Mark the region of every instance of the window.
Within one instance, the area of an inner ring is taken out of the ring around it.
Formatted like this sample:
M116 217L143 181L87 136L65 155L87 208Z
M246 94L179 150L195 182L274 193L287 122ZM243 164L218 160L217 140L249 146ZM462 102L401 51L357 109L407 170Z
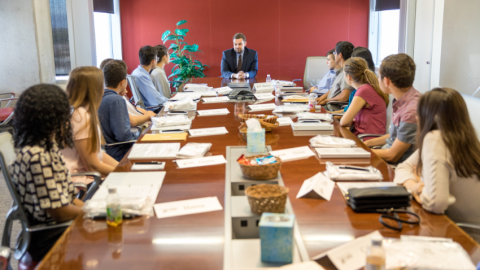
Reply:
M377 57L377 61L374 61L379 65L384 58L389 55L396 54L400 51L398 49L399 45L400 9L393 10L378 11L378 34Z
M94 22L95 34L96 52L97 66L100 66L101 62L105 59L110 58L114 58L113 50L112 33L112 15L108 13L98 12L94 12Z

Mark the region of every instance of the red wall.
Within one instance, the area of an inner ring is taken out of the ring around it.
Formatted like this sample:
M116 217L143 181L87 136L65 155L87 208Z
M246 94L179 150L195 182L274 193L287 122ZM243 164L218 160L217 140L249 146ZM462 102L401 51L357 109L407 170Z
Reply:
M122 27L123 55L131 73L139 64L138 51L141 46L162 44L161 36L164 31L176 29L175 23L181 20L189 21L180 27L190 29L185 40L190 44L196 43L205 54L197 53L199 61L210 66L204 73L208 76L217 77L221 75L220 66L222 51L233 47L232 37L237 32L243 32L247 38L247 47L257 50L259 58L259 70L257 77L263 79L268 73L274 78L284 76L291 78L303 78L306 56L323 56L340 40L348 40L356 46L368 46L368 38L369 0L245 0L241 1L223 0L120 0L120 6ZM165 69L169 75L173 64L169 64Z

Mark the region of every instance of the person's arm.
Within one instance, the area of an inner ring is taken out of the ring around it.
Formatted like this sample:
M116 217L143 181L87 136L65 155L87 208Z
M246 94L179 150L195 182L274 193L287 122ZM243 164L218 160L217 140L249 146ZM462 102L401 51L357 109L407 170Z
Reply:
M139 126L140 125L149 121L150 121L151 117L157 115L152 111L145 111L144 115L131 115L129 114L130 123L131 127Z
M259 53L255 52L255 56L250 69L247 73L248 74L247 78L254 78L256 76L258 69L258 54Z
M55 221L60 222L68 221L74 219L82 212L81 207L78 206L74 204L69 204L62 207L53 209L48 209L46 210L47 212Z
M387 140L390 136L391 135L387 134L386 135L368 140L364 142L366 146L370 147L377 146L382 146L386 144L386 138Z
M340 125L343 127L350 127L352 123L353 120L359 111L367 104L365 100L359 96L355 96L352 101L352 102L347 111L343 116L340 121Z
M229 70L228 63L226 57L225 52L222 53L221 68L221 77L224 78L231 78L234 73Z
M349 98L351 92L350 89L343 89L341 93L334 97L330 99L324 100L325 104L331 101L336 101L347 102Z
M325 103L322 104L323 101L326 100L328 95L331 90L329 90L329 91L316 99L316 102L321 105L324 105Z
M80 158L88 171L94 171L99 172L103 177L107 175L115 169L115 166L112 166L99 160L97 153L92 153L88 151L89 146L92 142L90 138L85 138L87 139L75 140L74 143Z
M129 127L131 127L127 110L125 102L120 99L112 101L109 107L110 121L110 126L117 142L122 142L136 139L132 132Z
M419 155L419 151L417 150L406 160L403 163L399 164L395 171L394 182L399 185L403 185L407 190L411 191L416 201L421 204L420 193L421 195L424 185L420 180L420 178L416 173L416 166L418 163Z
M397 138L389 149L372 149L372 151L387 162L393 163L397 162L410 147L412 144L402 142ZM378 141L379 138L374 138ZM388 137L390 135L386 135L388 139ZM386 136L384 136L380 137L381 138Z
M147 112L151 112L149 111L148 111L140 107L136 106L134 107L141 113L145 115Z
M108 154L106 152L102 152L103 154L103 158L102 158L104 163L109 165L115 168L118 166L119 162L112 157Z
M154 95L155 92L157 92L149 78L148 78L144 76L138 76L134 78L137 85L137 87L142 97L145 106L147 107L151 107L158 106L159 104Z

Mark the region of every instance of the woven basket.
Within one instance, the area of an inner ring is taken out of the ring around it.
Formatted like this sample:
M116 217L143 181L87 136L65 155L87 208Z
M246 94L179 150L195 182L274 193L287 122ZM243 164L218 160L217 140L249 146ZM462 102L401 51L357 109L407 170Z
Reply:
M270 132L275 128L279 126L279 123L277 122L274 124L266 122L262 121L264 120L259 120L261 127L265 129L265 132ZM242 123L239 129L241 133L246 133L247 131L247 127L246 123Z
M267 123L274 124L278 121L277 120L278 116L274 116L270 118L267 119L268 116L266 115L247 114L246 114L239 114L238 117L239 117L241 122L244 123L246 120L251 119L258 119L259 121L261 120Z
M282 163L280 158L276 157L277 162L269 164L261 165L247 165L239 163L242 173L246 178L254 180L269 180L278 177L278 172L280 168ZM245 157L249 160L259 157L263 157L266 155L257 155L255 156Z
M265 184L259 184L261 185L250 186L245 190L252 212L256 214L261 214L265 212L274 213L285 213L285 206L289 189L285 187L277 185Z

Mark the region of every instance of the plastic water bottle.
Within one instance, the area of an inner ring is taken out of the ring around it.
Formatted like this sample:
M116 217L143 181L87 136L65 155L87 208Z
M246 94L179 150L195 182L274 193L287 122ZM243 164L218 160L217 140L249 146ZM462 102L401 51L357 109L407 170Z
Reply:
M122 213L119 196L118 196L116 188L109 188L108 190L107 203L107 215L106 220L108 225L111 226L115 227L121 224L122 222Z
M371 246L367 251L366 263L365 270L385 270L385 251L383 247L382 246L382 239L380 238L372 238L372 242Z
M266 80L266 82L271 82L272 81L270 75L271 74L268 74Z
M316 100L317 97L315 93L311 93L309 96L309 108L310 112L315 112Z

